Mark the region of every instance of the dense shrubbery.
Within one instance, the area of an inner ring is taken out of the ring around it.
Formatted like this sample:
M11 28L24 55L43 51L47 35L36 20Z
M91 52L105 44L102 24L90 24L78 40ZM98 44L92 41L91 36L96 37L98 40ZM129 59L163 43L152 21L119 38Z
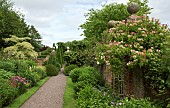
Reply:
M14 60L10 59L6 60L4 58L2 62L2 60L0 60L0 107L3 107L7 105L11 102L19 95L23 93L27 90L27 88L31 87L37 84L38 81L43 78L46 77L46 71L45 67L36 67L36 66L35 62L28 60Z
M54 76L58 75L60 68L57 67L51 64L47 65L46 66L46 71L48 76Z
M0 61L0 69L3 69L7 71L15 72L16 70L15 64L13 62L9 61Z
M157 105L157 107L153 105L153 103L148 100L150 99L144 98L143 98L139 100L132 98L131 99L125 98L125 99L120 101L116 103L112 102L113 106L117 108L159 108Z
M70 71L76 68L78 68L78 66L76 65L72 65L74 64L70 65L66 67L65 66L64 73L66 76L69 76Z
M33 70L31 71L38 73L40 75L40 79L41 79L45 78L47 74L46 73L46 67L45 66L39 67L41 66L33 68Z
M0 79L0 107L2 107L9 104L13 99L14 101L14 99L18 94L18 92L17 88L13 87L10 85L9 84L9 80L1 78Z
M110 98L109 96L104 94L91 86L86 86L85 88L81 90L78 94L78 96L76 100L76 108L109 108L110 106Z
M15 74L11 72L9 72L3 69L0 69L0 78L9 79L13 76L15 76Z
M82 67L80 68L76 68L71 71L70 76L71 77L73 82L74 82L74 89L76 93L76 104L77 108L86 108L88 107L93 108L100 107L105 108L109 106L110 98L109 96L103 95L103 91L102 93L98 88L100 88L101 84L100 86L101 83L99 83L100 76L96 69L92 67Z
M129 101L127 98L126 98L122 100L119 98L116 99L110 92L110 90L99 83L100 77L100 76L96 70L92 67L83 67L79 68L76 68L71 71L70 76L71 77L73 82L74 82L74 86L76 102L76 107L79 108L115 108L113 107L122 108L156 108L156 107L152 105L154 104L147 99L143 99L139 100L131 98Z

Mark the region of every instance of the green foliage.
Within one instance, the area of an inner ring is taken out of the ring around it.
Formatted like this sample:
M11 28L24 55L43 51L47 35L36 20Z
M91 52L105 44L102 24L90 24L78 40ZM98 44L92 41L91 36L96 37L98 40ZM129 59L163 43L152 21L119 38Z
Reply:
M17 95L18 94L18 90L15 88L10 86L8 82L10 82L8 80L1 78L0 79L0 107L2 107L9 104L11 102L12 102Z
M26 102L39 88L50 78L48 77L44 78L44 79L39 81L37 85L31 88L25 93L16 98L14 102L10 103L11 104L6 107L7 108L19 108L22 104L23 106L24 102Z
M10 61L0 61L0 69L3 69L7 71L15 72L16 71L15 64Z
M22 78L21 76L13 76L10 80L10 82L12 86L17 88L19 93L20 94L24 93L25 92L26 92L27 85L26 87L27 82L26 78Z
M44 55L45 57L51 53L52 49L51 48L47 48L47 49L41 52L41 55Z
M78 68L78 66L73 64L70 65L66 67L65 66L64 73L66 76L69 76L70 71L76 68Z
M100 41L102 40L102 34L107 28L108 30L108 25L107 25L110 20L121 21L121 20L125 20L129 15L129 13L127 11L127 5L114 3L112 4L102 6L104 7L100 10L98 10L90 9L89 12L85 14L86 20L86 22L84 24L80 25L81 29L85 30L84 31L84 35L86 38L95 40ZM141 8L139 12L137 12L141 15L142 15L149 12L147 11L150 11L150 9L147 4L148 2L148 0L144 0L144 2L140 2L139 0L129 0L132 1L138 2Z
M38 73L30 71L31 70L27 70L27 71L20 73L19 74L20 76L26 78L28 81L31 87L36 85L37 83L40 79L40 75Z
M101 92L95 89L91 86L86 86L85 88L81 90L78 94L78 98L76 100L76 108L109 108L110 106L110 101L109 97L105 95Z
M7 70L0 69L0 78L9 79L14 76L15 76L15 74L11 72L5 71Z
M41 45L41 41L35 40L37 39L41 39L41 37L37 31L34 27L35 26L31 26L27 25L24 19L24 15L20 12L15 10L19 10L14 8L14 3L9 0L1 0L0 3L0 32L1 30L0 39L0 48L4 48L13 45L13 43L5 43L3 39L4 38L8 38L12 37L9 35L16 35L21 38L24 37L30 37L31 39L31 43L35 48L37 52L39 50Z
M47 75L46 71L46 67L45 66L41 67L40 66L38 67L33 68L33 70L31 71L38 73L40 77L40 79L42 79L46 77Z
M92 67L84 67L80 68L76 68L71 71L70 76L72 79L72 80L75 84L74 89L76 93L80 91L82 89L83 89L88 85L92 85L94 87L98 87L99 83L100 85L99 80L99 75L97 71Z
M139 100L132 98L130 100L127 98L123 99L125 100L121 100L121 101L116 103L115 106L118 108L158 108L158 105L157 107L153 105L153 103L148 100L150 99L144 98L143 98Z
M70 75L69 75L73 82L73 83L77 82L79 77L82 72L82 69L80 68L77 68L73 69L70 73Z
M58 75L60 68L57 67L51 64L47 65L46 66L46 71L48 76L54 76Z
M56 60L61 64L65 63L64 62L64 58L63 57L65 50L66 52L66 47L65 47L63 42L58 42L57 44L58 48L56 50Z
M74 64L78 66L83 66L85 64L86 56L84 54L86 53L82 52L78 51L80 52L70 51L69 52L65 52L64 56L64 60L67 61L67 64L71 65L69 64Z
M169 98L168 97L170 92L168 87L167 86L170 72L169 71L169 53L167 45L168 47L167 37L169 34L169 30L167 25L165 24L160 24L159 20L154 18L150 19L146 16L138 16L136 21L129 20L125 21L126 20L119 21L115 21L115 26L104 32L103 35L105 39L102 43L98 43L96 49L96 60L102 64L102 63L106 63L107 65L111 65L111 69L115 74L119 74L125 71L130 72L137 72L143 74L146 81L146 85L149 85L148 89L149 88L152 93L152 89L155 93L156 94L148 93L149 97L150 95L153 99L157 98L156 104L157 103L161 103L162 107L166 107L169 102ZM157 94L157 96L154 95Z
M32 58L36 58L38 56L37 52L34 51L34 47L28 42L24 41L27 39L29 39L28 37L20 38L19 38L15 36L10 37L12 38L7 38L3 39L6 40L4 41L8 43L12 41L12 42L16 43L12 46L7 47L4 49L4 53L5 53L10 57L18 58L19 59Z
M41 40L40 39L42 38L36 29L32 24L30 27L29 25L29 36L31 39L30 38L29 43L31 43L33 47L34 47L36 52L40 51L40 50L42 47Z
M57 59L55 52L53 52L53 53L49 55L49 59L44 63L45 65L50 64L51 64L59 68L61 68L61 64L60 63Z

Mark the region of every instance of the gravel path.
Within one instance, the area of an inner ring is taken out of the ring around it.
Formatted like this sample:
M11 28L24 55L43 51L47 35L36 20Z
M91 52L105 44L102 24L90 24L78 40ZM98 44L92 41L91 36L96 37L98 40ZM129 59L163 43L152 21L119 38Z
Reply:
M63 97L65 89L67 77L62 74L63 69L62 67L61 72L58 76L51 77L39 90L24 103L20 108L62 108L63 106Z

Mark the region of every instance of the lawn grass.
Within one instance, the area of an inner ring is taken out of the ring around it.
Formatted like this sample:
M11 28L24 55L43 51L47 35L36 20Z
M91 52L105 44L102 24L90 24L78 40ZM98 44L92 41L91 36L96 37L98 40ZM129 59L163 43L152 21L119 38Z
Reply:
M72 80L70 80L72 79L68 77L67 80L66 87L64 95L64 101L63 108L75 108L75 104L74 95L75 95L74 92L73 86L74 87Z
M48 77L44 78L44 79L39 81L36 86L35 86L30 89L25 93L21 95L12 102L9 106L5 107L6 108L18 108L26 101L41 87L50 77Z

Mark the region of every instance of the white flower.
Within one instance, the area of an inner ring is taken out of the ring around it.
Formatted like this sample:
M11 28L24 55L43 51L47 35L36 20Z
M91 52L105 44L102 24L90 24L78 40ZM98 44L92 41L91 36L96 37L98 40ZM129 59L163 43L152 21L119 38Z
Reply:
M127 66L131 64L132 62L133 61L129 61L127 64Z
M110 62L108 61L106 61L106 65L110 65Z
M136 58L136 55L133 55L133 58Z
M138 47L142 49L143 49L143 46Z

